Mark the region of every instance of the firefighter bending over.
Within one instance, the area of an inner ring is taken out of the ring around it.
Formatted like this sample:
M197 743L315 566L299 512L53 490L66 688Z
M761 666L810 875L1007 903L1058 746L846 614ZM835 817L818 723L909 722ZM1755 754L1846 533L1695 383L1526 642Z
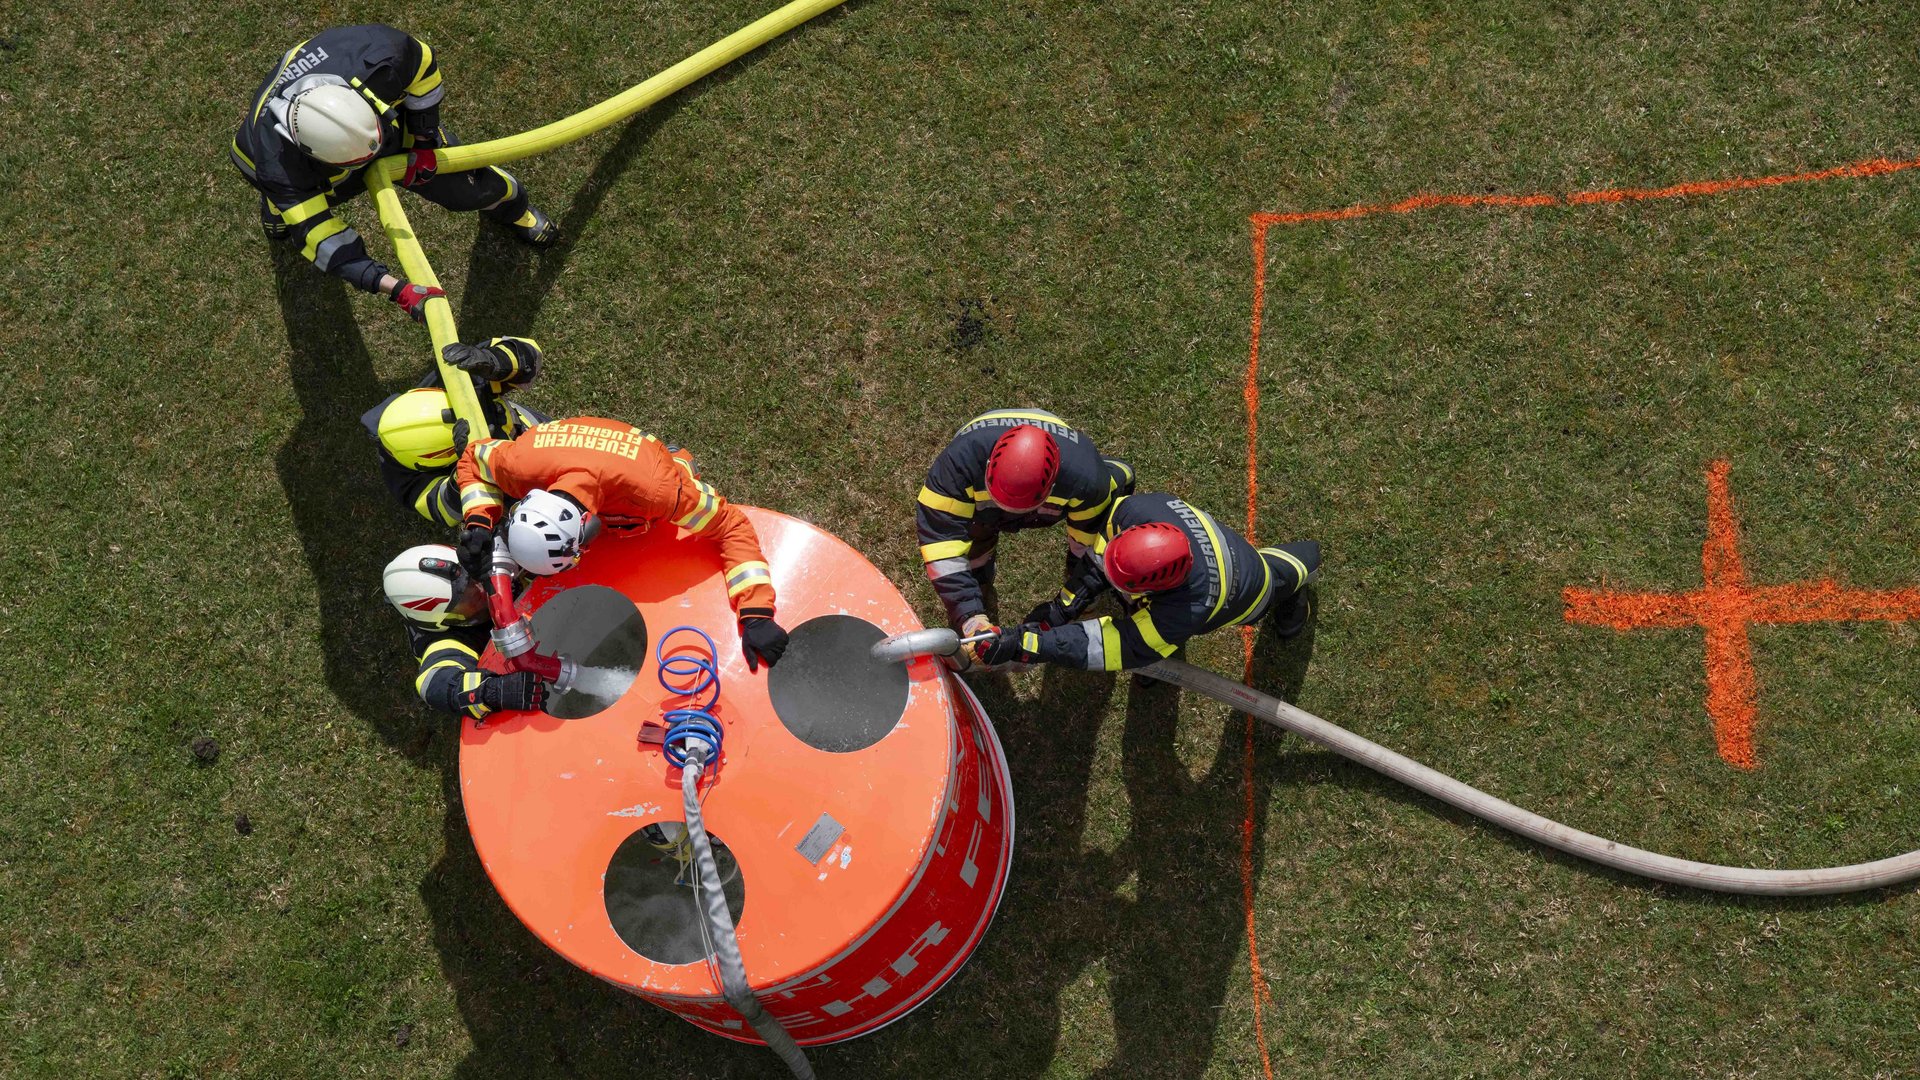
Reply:
M418 387L389 397L362 416L362 424L376 440L381 477L398 502L436 523L451 527L460 525L459 486L453 475L457 459L456 426L464 445L466 422L455 420L436 365ZM470 376L489 425L488 438L513 438L551 417L503 397L509 390L530 384L538 375L543 357L537 342L527 338L499 337L480 345L450 344L444 352L446 360Z
M531 672L496 674L483 671L478 660L488 644L491 625L486 597L480 584L461 567L456 550L446 545L420 545L402 552L386 566L382 581L387 598L405 619L411 647L419 665L414 688L430 708L452 715L483 719L496 711L542 709L550 686Z
M1047 662L1067 667L1114 671L1141 667L1172 655L1187 639L1226 627L1254 624L1265 617L1273 632L1286 639L1303 632L1312 614L1311 592L1306 588L1320 565L1320 545L1310 540L1257 549L1241 535L1178 498L1161 492L1121 498L1115 505L1081 579L1062 592L1073 597L1041 618L1004 632L980 648L986 664ZM1111 587L1123 596L1131 616L1072 621L1097 596Z
M1133 491L1134 473L1124 462L1101 457L1091 438L1049 412L1033 409L1007 409L984 413L965 424L935 460L918 495L917 528L926 573L946 609L950 624L966 636L998 631L990 597L999 534L1048 527L1065 520L1067 529L1066 582L1085 579L1088 554L1115 498ZM1070 603L1075 595L1064 589L1060 600ZM975 661L982 646L969 645Z
M750 672L777 662L787 646L787 634L775 621L775 595L769 568L750 520L699 478L690 456L623 422L595 417L578 417L547 422L510 440L488 439L466 446L456 466L464 521L459 556L471 575L484 580L496 528L510 500L519 500L508 517L506 536L511 556L522 569L541 576L572 567L601 527L644 529L667 523L719 543L729 598L736 614Z
M366 190L365 167L377 157L406 152L409 160L401 185L450 210L475 212L511 228L522 241L540 246L556 240L559 231L544 214L532 207L520 182L502 169L490 167L435 176L435 149L457 143L440 123L439 106L445 89L433 49L389 25L361 25L327 29L287 50L247 102L247 114L230 146L231 162L260 194L261 224L268 237L295 245L318 269L397 303L417 321L423 318L423 302L442 290L408 283L371 258L359 234L334 215L333 208Z

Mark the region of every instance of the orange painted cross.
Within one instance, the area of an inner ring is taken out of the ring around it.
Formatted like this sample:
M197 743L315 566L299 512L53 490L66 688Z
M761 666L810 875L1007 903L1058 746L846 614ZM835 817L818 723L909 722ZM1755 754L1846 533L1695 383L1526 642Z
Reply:
M1780 624L1837 621L1900 621L1920 618L1920 588L1886 591L1846 589L1829 580L1797 584L1766 586L1749 584L1739 549L1739 525L1729 489L1730 463L1718 459L1708 468L1708 532L1703 551L1703 587L1686 593L1632 593L1566 588L1563 593L1566 622L1609 626L1617 630L1698 626L1704 629L1707 703L1720 756L1734 766L1749 770L1757 764L1754 747L1756 685L1748 627L1753 623Z

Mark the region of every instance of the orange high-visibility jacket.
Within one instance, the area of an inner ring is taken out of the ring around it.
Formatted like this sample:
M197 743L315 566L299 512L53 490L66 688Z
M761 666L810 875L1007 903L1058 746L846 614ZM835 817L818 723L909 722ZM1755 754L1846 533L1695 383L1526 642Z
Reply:
M577 417L543 423L510 440L490 439L468 444L456 467L464 521L495 527L508 503L537 488L569 495L611 527L652 527L663 520L719 543L724 563L729 596L736 612L773 615L775 600L769 569L752 524L743 513L694 475L690 461L670 452L660 440L620 421L591 417Z

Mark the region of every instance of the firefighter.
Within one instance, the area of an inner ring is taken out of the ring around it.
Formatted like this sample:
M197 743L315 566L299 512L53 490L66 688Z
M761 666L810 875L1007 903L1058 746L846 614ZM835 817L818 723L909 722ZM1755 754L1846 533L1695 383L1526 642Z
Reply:
M437 366L419 386L388 398L362 416L362 424L376 440L381 477L400 504L439 524L451 527L460 525L459 488L454 478L457 426L464 437L466 421L455 421ZM550 417L503 397L507 391L530 384L538 375L543 357L537 342L527 338L496 337L480 345L450 344L443 354L452 365L470 374L489 425L489 437L513 438Z
M1087 556L1114 498L1131 493L1135 481L1131 468L1119 460L1103 458L1088 435L1071 427L1054 414L1036 409L1006 409L989 412L968 421L936 458L919 493L916 520L925 572L945 607L950 624L965 637L998 630L990 599L999 534L1048 527L1065 520L1067 532L1066 581L1084 578ZM1063 591L1060 602L1073 602L1075 595ZM979 646L967 646L976 661ZM1046 609L1042 604L1030 619Z
M1118 499L1086 564L1086 574L1061 595L1071 597L1022 626L1005 631L980 647L981 661L990 664L1047 662L1067 667L1114 671L1140 667L1172 655L1187 639L1225 627L1253 624L1262 620L1283 640L1303 632L1314 610L1308 585L1321 563L1319 543L1308 540L1260 549L1204 512L1169 494L1149 493ZM1122 595L1131 616L1073 621L1092 600L1110 588Z
M384 568L383 585L387 598L405 619L411 648L420 665L414 687L424 703L439 712L481 720L496 711L543 709L551 687L531 672L491 673L481 670L478 659L488 644L491 625L483 587L461 567L456 550L446 545L419 545L400 553Z
M770 571L750 520L701 479L689 454L621 422L593 416L550 421L511 439L485 439L464 447L456 466L464 522L459 555L473 577L484 580L495 529L511 500L518 500L508 517L506 537L512 558L524 570L541 576L571 568L601 527L643 529L666 523L716 541L721 549L729 598L737 617L750 672L777 663L787 646L787 634L775 620L775 595Z
M288 50L248 100L247 114L231 144L231 161L259 193L261 224L268 237L294 245L317 267L364 291L390 298L419 322L426 298L444 294L437 288L410 284L370 257L358 233L334 215L334 208L365 190L364 166L377 157L406 152L409 159L401 185L450 210L477 212L508 227L524 242L542 246L557 239L557 227L530 202L518 180L495 166L435 177L435 149L456 143L440 123L439 107L444 91L441 72L431 47L401 31L382 24L330 28Z

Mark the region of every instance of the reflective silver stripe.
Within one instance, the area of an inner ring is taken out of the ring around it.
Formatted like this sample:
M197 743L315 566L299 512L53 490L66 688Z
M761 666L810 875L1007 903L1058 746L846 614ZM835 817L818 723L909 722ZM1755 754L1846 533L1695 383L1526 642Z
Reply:
M406 95L403 102L406 108L417 110L434 106L440 102L444 94L445 86L444 82L424 95Z
M241 155L237 147L230 147L230 158L238 170L249 180L257 179L257 172Z
M349 227L323 240L316 247L313 263L322 271L328 270L335 256L348 244L359 242L361 238L353 228Z
M969 569L968 560L964 557L958 556L939 560L925 564L928 580L938 580L948 576L964 572Z
M1080 630L1087 642L1085 666L1090 670L1098 671L1106 669L1106 661L1104 635L1098 631L1098 623L1076 622L1071 626Z

